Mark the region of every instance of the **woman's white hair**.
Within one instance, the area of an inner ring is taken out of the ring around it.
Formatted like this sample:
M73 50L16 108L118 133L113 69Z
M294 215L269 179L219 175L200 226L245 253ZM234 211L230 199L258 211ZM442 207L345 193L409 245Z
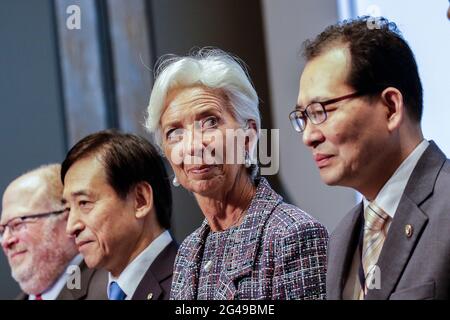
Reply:
M202 86L213 89L218 89L225 94L230 104L230 111L243 128L247 126L248 120L252 120L256 123L257 136L259 137L261 125L258 96L252 84L245 66L240 59L219 49L211 48L202 48L187 56L165 55L156 63L155 79L147 110L146 127L154 136L156 144L161 148L162 140L160 129L160 119L166 103L166 98L171 89L183 87Z
M228 99L230 111L238 123L244 128L248 128L248 120L254 120L256 127L256 139L260 137L261 122L258 96L253 86L244 63L238 58L219 49L213 48L201 48L187 56L166 55L160 58L155 67L155 80L150 97L145 125L148 131L153 134L154 141L162 151L162 138L160 124L161 117L166 104L166 98L171 89L184 87L203 86L207 88L220 90ZM258 166L254 160L247 171L253 181L258 177ZM248 153L253 159L253 150Z

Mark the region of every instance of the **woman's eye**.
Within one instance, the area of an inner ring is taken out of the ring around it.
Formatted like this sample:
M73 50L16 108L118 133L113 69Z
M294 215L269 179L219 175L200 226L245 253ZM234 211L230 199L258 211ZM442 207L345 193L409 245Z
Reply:
M166 139L170 142L177 141L181 139L183 135L183 130L181 129L169 129L166 133Z
M204 129L212 128L215 127L218 123L218 121L216 117L212 116L203 120L202 125Z

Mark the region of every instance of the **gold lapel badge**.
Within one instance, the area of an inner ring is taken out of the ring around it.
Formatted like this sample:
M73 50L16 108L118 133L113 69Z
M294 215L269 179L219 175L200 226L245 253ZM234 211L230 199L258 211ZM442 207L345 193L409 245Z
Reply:
M405 233L408 238L410 238L411 237L413 233L413 229L412 225L408 224L405 227Z

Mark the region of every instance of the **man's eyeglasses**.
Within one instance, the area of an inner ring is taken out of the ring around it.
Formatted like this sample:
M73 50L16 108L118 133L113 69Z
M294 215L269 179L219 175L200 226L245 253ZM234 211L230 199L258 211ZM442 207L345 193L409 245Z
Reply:
M7 227L8 229L9 227L10 233L14 233L22 229L27 223L36 221L37 220L41 218L44 218L53 215L58 215L66 211L67 210L62 210L49 212L36 214L34 215L29 215L17 217L10 220L6 223L4 224L0 224L0 239L3 239L3 236L6 231Z
M325 106L347 99L358 97L364 94L360 92L355 92L350 94L322 102L314 102L306 106L307 107L303 110L296 109L289 114L289 118L292 125L295 130L300 133L304 131L306 127L307 119L311 120L311 123L316 125L325 122L327 118L327 114ZM296 108L300 108L297 105Z

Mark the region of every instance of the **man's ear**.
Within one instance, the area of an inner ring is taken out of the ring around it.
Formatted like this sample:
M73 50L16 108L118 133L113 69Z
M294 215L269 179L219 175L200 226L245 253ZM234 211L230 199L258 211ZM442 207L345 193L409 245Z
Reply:
M406 115L406 112L402 93L397 89L393 87L388 87L381 92L381 97L382 101L386 108L386 113L388 129L390 131L394 131L395 129L399 128Z
M153 208L153 192L152 188L150 184L146 182L140 182L134 187L135 197L135 214L136 218L140 219L145 217Z

